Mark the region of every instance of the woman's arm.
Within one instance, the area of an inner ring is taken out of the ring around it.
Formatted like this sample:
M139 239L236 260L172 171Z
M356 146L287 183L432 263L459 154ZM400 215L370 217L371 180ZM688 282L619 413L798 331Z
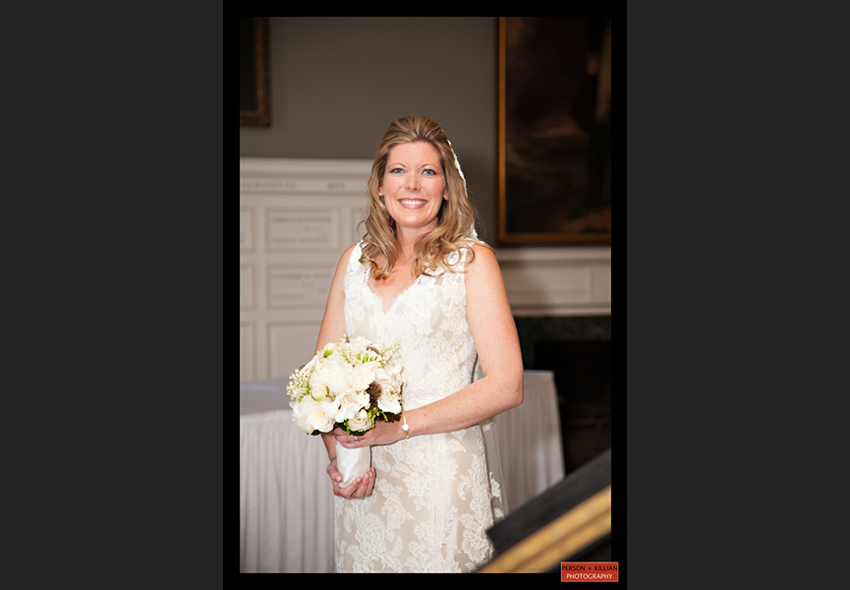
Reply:
M475 259L467 268L465 279L467 295L467 320L475 342L484 377L446 398L404 413L412 436L456 431L479 423L486 419L519 405L523 399L523 368L520 348L515 324L508 301L501 273L494 252L485 246L475 246ZM399 422L378 422L375 428L359 438L361 442L355 443L352 437L341 431L336 431L336 438L347 447L392 443L406 437Z
M319 352L328 342L337 342L345 333L344 309L345 297L343 286L346 269L352 252L355 246L350 246L342 255L339 261L332 280L326 305L318 336L315 350Z
M328 342L337 342L345 333L344 309L345 297L343 286L347 266L352 252L355 246L351 246L342 255L336 269L331 285L317 341L315 351L321 350ZM327 471L332 481L335 495L358 498L371 494L374 478L374 469L372 468L361 478L345 488L339 488L338 483L343 480L337 469L335 441L334 434L330 432L321 434L330 461Z

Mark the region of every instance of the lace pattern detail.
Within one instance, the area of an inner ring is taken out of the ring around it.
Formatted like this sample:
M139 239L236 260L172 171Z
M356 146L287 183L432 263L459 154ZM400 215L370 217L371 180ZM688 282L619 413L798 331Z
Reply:
M487 469L484 441L480 425L455 432L415 437L389 445L372 447L372 459L377 475L372 495L363 499L335 498L334 538L336 571L471 572L493 557L493 549L485 531L502 515L499 486ZM346 332L352 337L361 335L378 342L401 341L400 361L404 364L408 385L404 393L404 409L414 409L453 393L471 383L477 353L466 319L466 293L463 273L446 273L433 277L421 276L385 308L383 299L369 286L369 269L359 263L360 245L352 253L344 280Z

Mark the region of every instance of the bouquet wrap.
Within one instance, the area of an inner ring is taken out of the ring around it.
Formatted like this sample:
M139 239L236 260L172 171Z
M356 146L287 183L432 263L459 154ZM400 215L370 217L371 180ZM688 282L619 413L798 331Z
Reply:
M353 449L348 449L336 442L336 449L337 467L340 473L343 477L343 481L338 484L340 488L345 488L356 478L362 475L368 471L371 465L371 447L361 447Z
M329 343L306 364L292 373L287 388L296 426L305 433L315 435L328 432L338 427L353 435L361 435L373 428L378 420L391 422L399 420L402 409L402 392L406 382L402 376L403 368L398 360L400 346L398 342L388 345L376 344L362 337L350 339L345 335L339 342ZM339 485L344 488L354 479L368 471L371 463L370 447L347 449L336 443L337 468L345 479Z

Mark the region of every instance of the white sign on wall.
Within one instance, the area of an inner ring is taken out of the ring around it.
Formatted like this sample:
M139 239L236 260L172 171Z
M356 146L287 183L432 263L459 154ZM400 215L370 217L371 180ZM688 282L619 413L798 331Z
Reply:
M272 252L286 250L339 250L338 237L338 212L334 210L317 210L313 211L295 210L283 210L275 209L268 211L267 216L268 221L267 250Z
M273 266L269 265L268 270L268 285L269 291L268 306L274 308L288 307L315 306L324 307L326 302L335 267L301 267Z

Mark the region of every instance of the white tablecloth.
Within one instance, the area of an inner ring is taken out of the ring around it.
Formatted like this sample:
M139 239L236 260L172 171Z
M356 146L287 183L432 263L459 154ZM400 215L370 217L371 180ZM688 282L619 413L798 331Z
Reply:
M503 485L508 512L512 511L558 482L565 477L560 419L554 375L551 371L534 371L526 370L524 376L524 400L521 405L495 417L495 428L499 454L502 467Z
M240 525L241 529L241 572L333 572L333 493L326 473L327 455L320 437L312 437L297 430L292 421L286 393L286 378L241 383ZM491 462L499 460L501 464L501 485L507 511L515 509L564 478L560 423L553 374L548 371L526 371L524 382L525 397L522 405L497 416L485 435Z

